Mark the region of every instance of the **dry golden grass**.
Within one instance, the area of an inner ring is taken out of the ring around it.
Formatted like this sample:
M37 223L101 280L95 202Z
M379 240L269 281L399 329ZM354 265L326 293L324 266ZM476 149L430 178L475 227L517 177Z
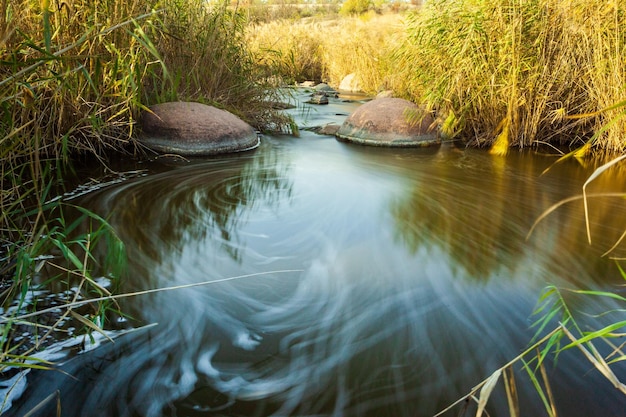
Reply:
M414 100L423 101L435 108L448 120L447 127L461 139L472 145L493 146L496 153L504 153L509 146L526 147L545 143L581 146L604 127L608 126L583 151L592 149L612 153L623 152L625 147L626 122L621 116L623 105L611 110L598 112L624 100L626 80L626 43L623 31L626 24L626 6L623 2L538 0L532 2L513 0L484 1L480 0L444 1L430 1L408 20L406 41L398 51L396 58L401 75L403 93Z
M86 150L119 145L128 139L119 125L127 125L132 118L132 109L141 81L134 67L146 61L138 32L150 24L147 2L131 1L119 8L109 2L96 3L84 0L74 0L71 5L44 0L40 2L28 1L3 2L1 13L6 19L0 45L0 109L2 116L0 122L3 156L30 155L34 152L59 158L67 157L67 149ZM136 22L128 19L132 16L137 18ZM31 142L37 137L37 146Z
M221 3L208 3L202 0L99 1L83 0L64 1L56 0L0 0L0 89L0 133L2 157L30 156L34 153L59 159L66 158L72 152L88 151L97 154L108 148L119 150L132 142L134 121L138 112L146 105L173 99L188 99L207 102L229 109L259 127L272 119L272 114L262 103L267 93L244 42L245 16Z
M354 72L362 90L369 93L374 93L382 87L390 86L392 73L389 56L402 34L402 17L398 14L378 15L372 12L359 17L346 17L330 19L303 19L298 21L282 20L253 26L249 29L248 36L250 46L261 63L274 66L287 82L297 82L307 80L323 81L337 87L343 78Z

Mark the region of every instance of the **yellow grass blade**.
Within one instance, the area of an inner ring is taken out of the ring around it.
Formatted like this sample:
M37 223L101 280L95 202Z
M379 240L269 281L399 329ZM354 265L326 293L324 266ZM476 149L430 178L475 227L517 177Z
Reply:
M160 288L114 295L89 299L72 302L64 305L56 306L31 313L24 314L17 317L9 317L0 315L0 324L16 320L23 320L27 318L32 317L51 312L60 308L68 309L96 302L121 299L160 292L163 292L210 285L220 283L236 280L241 280L247 278L272 274L302 272L302 270L297 269L295 270L279 270L253 273L223 278L195 283Z
M603 165L596 169L589 177L583 185L582 189L583 193L583 198L585 215L586 229L587 233L588 243L591 244L590 221L589 223L588 208L586 189L587 185L608 169L622 160L626 157L626 155L623 155Z
M550 414L556 417L557 415L554 398L545 368L545 363L540 360L541 356L541 352L537 348L537 356L539 360L540 364L540 370L542 378L545 388L552 413Z
M510 366L505 369L505 378L503 378L506 392L508 405L509 409L510 417L520 417L519 402L515 380L513 370Z
M595 112L584 113L580 114L563 116L564 119L579 119L593 117L597 116L603 113L608 111L617 109L626 106L626 99L615 104Z
M111 338L98 326L92 322L81 315L73 311L70 311L71 314L73 318L74 318L92 330L93 330L99 333L108 339L110 342L114 342L112 338Z
M562 200L554 204L544 211L535 221L527 234L526 239L529 239L537 225L550 214L558 208L563 205L567 203L585 198L585 195L579 195L571 197ZM620 192L619 193L597 193L587 194L586 197L616 197L623 198L625 194Z
M508 151L509 145L509 127L510 123L508 117L500 123L498 127L502 126L502 130L500 134L496 138L492 147L489 152L490 154L502 156L506 155Z
M616 389L625 394L626 394L626 387L613 372L609 366L599 354L590 342L586 343L592 351L587 350L582 344L577 343L578 339L564 326L560 327L566 335L581 351L584 355L606 379L611 382Z

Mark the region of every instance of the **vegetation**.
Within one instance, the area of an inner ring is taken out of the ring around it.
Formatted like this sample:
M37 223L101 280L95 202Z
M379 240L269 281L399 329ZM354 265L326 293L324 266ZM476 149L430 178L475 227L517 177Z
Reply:
M615 154L625 150L626 119L619 117L621 110L611 106L624 100L626 40L623 28L626 21L626 6L620 2L587 1L577 0L566 3L554 0L499 0L495 1L469 0L452 1L434 0L426 3L419 11L407 18L407 39L395 56L404 84L401 93L438 111L448 131L473 146L494 146L495 153L504 153L509 146L528 147L544 144L582 146L597 132L602 131L582 152L592 149Z
M375 94L382 88L390 88L393 74L391 56L394 47L398 45L402 31L401 14L388 14L380 15L371 11L361 16L349 16L338 19L310 19L298 21L280 20L254 25L249 28L249 43L261 65L270 67L288 83L301 82L306 80L323 81L338 87L345 76L355 72L359 86L363 92Z
M570 350L576 350L619 392L626 395L626 383L618 376L624 373L616 371L626 359L625 340L626 321L623 306L626 302L626 298L617 291L588 290L580 289L563 289L549 284L540 296L533 314L535 320L532 326L535 330L534 338L525 350L478 384L465 396L436 415L441 416L465 402L464 409L471 400L475 402L477 416L482 415L496 386L502 382L507 398L510 416L520 416L520 406L517 395L514 368L521 368L530 380L549 417L557 417L558 404L553 396L545 363L551 356L556 361L563 352ZM588 185L626 157L625 154L597 168L582 186L582 195L568 198L556 203L542 214L531 228L529 235L533 233L535 226L552 213L573 201L584 200L585 215L588 243L591 243L591 232L586 189ZM617 301L616 308L608 311L599 311L595 306L604 304L585 303L580 301L591 299ZM626 237L626 230L603 255L607 256L614 253ZM625 258L615 256L614 259L621 274L621 278L626 281L626 272L620 264ZM598 193L593 197L624 198L625 194L621 193ZM589 305L584 309L579 307L584 305Z
M511 0L432 0L404 17L404 28L382 24L382 17L371 11L359 17L343 17L340 21L273 22L253 28L251 39L253 48L269 60L277 61L281 72L290 82L311 79L337 85L344 76L356 72L364 92L374 93L381 88L392 88L396 95L424 104L439 115L444 134L462 141L470 146L489 147L494 154L505 154L510 147L524 148L544 146L575 149L565 156L620 155L626 151L626 128L624 87L626 83L626 38L623 30L626 22L626 6L621 2L534 0L527 1ZM520 364L534 385L548 415L557 415L544 365L547 356L575 348L618 389L626 394L626 388L611 368L625 357L623 345L615 342L626 325L620 312L575 312L563 294L571 291L548 287L541 297L536 313L537 338L525 352L495 372L462 400L474 398L481 415L495 386L502 381L509 400L511 415L519 415L512 367ZM612 322L589 331L584 330L577 318L586 314L598 314ZM622 296L611 292L577 291L571 294L586 297L606 297L626 302ZM357 1L344 3L342 15L363 13ZM349 43L358 27L364 28L354 43Z
M361 14L366 12L373 7L373 2L370 0L348 0L344 1L340 10L340 13L346 15L357 14Z
M263 64L274 63L289 82L311 79L338 86L342 78L354 72L364 92L375 93L381 89L393 89L396 95L425 105L439 115L444 133L471 146L490 147L494 153L504 154L511 147L525 148L546 145L579 149L577 157L590 153L619 154L625 150L626 121L623 117L626 49L626 6L619 2L586 1L578 0L566 4L555 0L499 0L495 2L482 0L434 0L401 14L377 13L384 9L371 2L344 2L341 11L344 17L331 19L279 20L254 26L250 31L250 45Z
M305 2L301 0L268 0L266 1L252 0L243 5L248 18L248 22L253 24L266 23L278 20L296 20L310 18L328 18L337 15L341 7L340 3L336 1L326 2Z
M536 0L431 0L410 14L380 14L378 2L351 0L343 4L341 21L336 18L339 7L329 8L333 21L295 7L243 8L200 0L73 0L0 0L0 246L2 303L0 369L24 360L56 331L67 331L70 316L85 331L101 329L116 309L113 301L106 301L124 265L124 246L104 219L59 199L60 183L76 158L89 153L106 163L107 151L138 153L135 137L137 115L150 104L179 99L202 101L230 110L260 129L281 129L288 123L267 106L278 76L289 83L307 80L325 81L337 86L346 75L354 72L363 91L372 94L382 89L393 89L395 94L426 105L440 116L445 133L473 146L488 147L502 155L512 146L523 148L546 144L579 148L576 157L593 152L616 154L626 152L626 126L624 92L626 81L626 6L623 2ZM598 354L593 341L610 342L625 322L621 321L592 332L581 331L561 292L552 287L541 297L539 331L546 330L554 318L561 314L561 324L532 347L541 349L534 366L538 369L549 351L577 347L611 379L610 362ZM70 308L47 324L33 320L22 311L34 286L54 285L58 291L75 288L68 296L67 303L92 297L102 301L79 310ZM38 335L34 345L16 343L13 336L25 325ZM105 245L111 257L101 266L91 257L95 245ZM486 402L492 387L510 367L509 363L483 384ZM57 271L55 282L37 282L42 268ZM67 210L79 210L82 214L77 222L67 223ZM111 290L94 278L101 272L113 286ZM610 293L587 293L591 296L620 298ZM539 389L548 411L551 399ZM620 346L614 346L617 360L624 357Z

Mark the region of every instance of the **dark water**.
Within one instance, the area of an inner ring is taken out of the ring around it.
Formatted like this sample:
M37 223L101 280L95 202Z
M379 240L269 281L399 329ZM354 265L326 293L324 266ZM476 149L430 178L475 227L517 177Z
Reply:
M436 150L397 150L356 147L305 131L300 138L264 136L261 147L250 153L191 161L147 162L141 166L149 173L83 196L80 203L108 218L128 247L130 266L122 291L151 289L257 274L215 284L124 299L121 307L141 324L158 323L68 360L58 372L27 375L28 388L5 415L22 415L58 388L63 416L431 416L468 393L472 387L524 350L534 334L532 311L543 288L549 283L568 288L616 289L621 279L615 264L600 256L626 229L623 199L595 197L590 203L592 245L587 244L581 200L563 206L542 221L527 239L532 223L553 203L581 192L581 186L593 169L573 162L561 163L542 175L555 158L517 151L504 158L446 145ZM580 354L572 350L546 366L560 416L626 416L626 398L605 381ZM514 366L522 416L545 416L545 409L519 363ZM299 115L313 125L340 120L357 104L336 104ZM588 187L590 192L623 191L624 176L619 172L610 172ZM618 306L604 299L572 298L573 308L597 313ZM508 415L505 392L499 384L488 407L491 417ZM460 406L445 415L474 415ZM50 407L33 415L54 415L56 396ZM626 377L624 365L617 365L615 372Z

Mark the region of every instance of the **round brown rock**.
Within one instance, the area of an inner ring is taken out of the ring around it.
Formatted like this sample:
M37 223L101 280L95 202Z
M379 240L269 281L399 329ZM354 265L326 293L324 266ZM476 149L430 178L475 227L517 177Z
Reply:
M437 130L434 126L434 118L415 104L403 99L395 98L378 98L361 106L348 117L336 134L338 140L373 146L396 147L423 147L437 145L441 143Z
M185 156L202 156L250 150L256 148L259 144L259 139L255 130L249 125L231 113L205 104L193 102L169 102L151 106L149 111L143 112L141 118L142 134L139 141L149 148L162 153L173 153Z

